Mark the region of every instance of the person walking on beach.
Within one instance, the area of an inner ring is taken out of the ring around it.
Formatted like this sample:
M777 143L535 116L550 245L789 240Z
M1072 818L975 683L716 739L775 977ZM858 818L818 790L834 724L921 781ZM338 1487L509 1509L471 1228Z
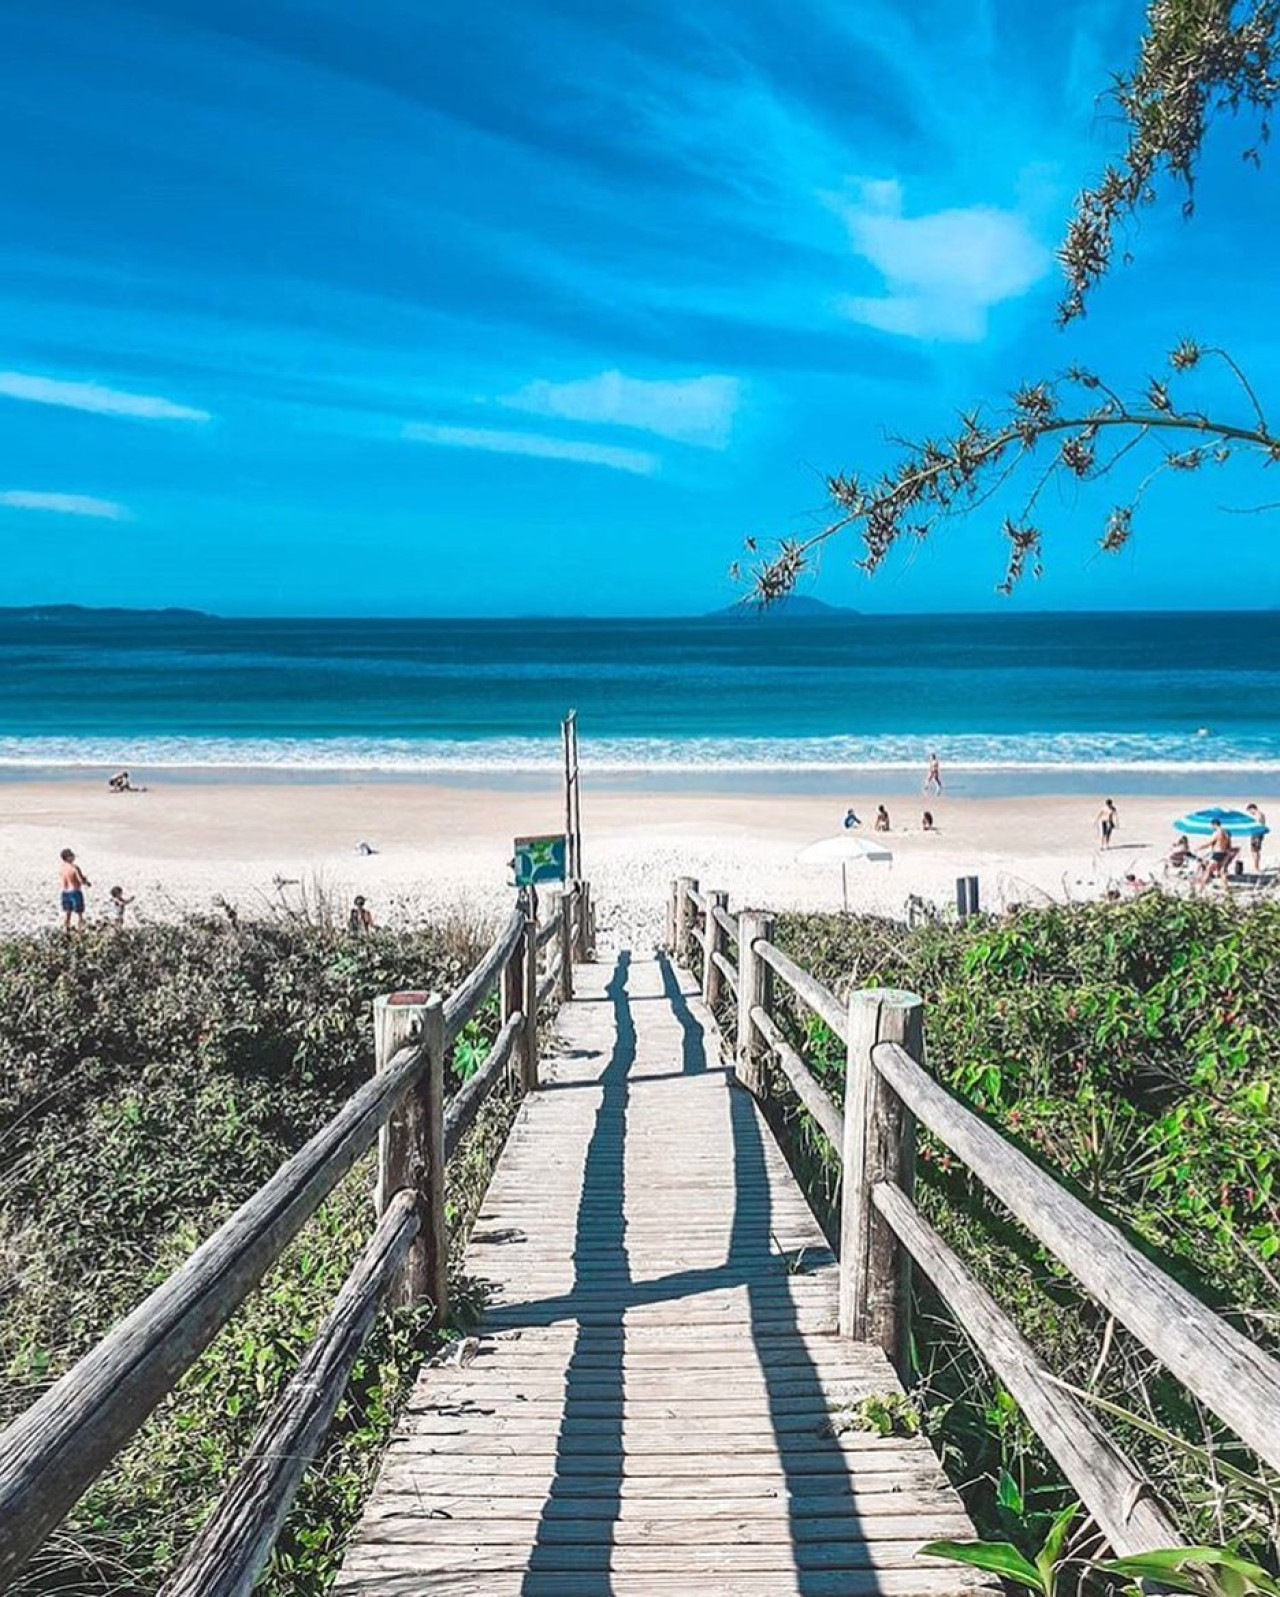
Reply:
M1114 801L1107 797L1096 818L1099 830L1100 842L1100 847L1105 850L1110 848L1111 839L1118 824L1118 814Z
M1262 829L1249 837L1253 874L1260 874L1263 839L1267 832L1266 816L1255 802L1246 805L1246 811Z
M125 896L122 886L114 886L110 889L109 898L109 908L112 918L112 923L116 930L123 930L127 907L133 903L135 899Z
M61 892L60 901L65 933L70 936L75 920L75 929L83 930L85 906L84 890L92 885L78 864L74 852L68 848L61 851L61 869L60 874Z
M940 796L943 791L943 785L940 773L939 755L935 752L930 752L927 769L922 791L925 796Z

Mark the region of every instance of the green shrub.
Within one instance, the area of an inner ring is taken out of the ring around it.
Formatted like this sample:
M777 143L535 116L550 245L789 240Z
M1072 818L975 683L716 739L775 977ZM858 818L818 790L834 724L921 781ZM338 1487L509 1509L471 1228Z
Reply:
M0 1242L4 1263L0 1326L0 1417L9 1419L92 1345L313 1134L373 1070L371 999L399 987L450 990L482 951L485 928L347 937L300 921L251 923L194 920L175 926L17 939L0 946ZM273 1398L288 1379L373 1227L372 1164L368 1159L340 1186L174 1392L11 1590L67 1594L153 1592L211 1507ZM396 1412L429 1342L420 1315L383 1314L363 1353L323 1454L305 1483L262 1589L276 1597L304 1597L326 1590ZM463 1226L475 1209L512 1108L500 1097L490 1102L450 1169L450 1211ZM497 1031L492 1003L468 1029L467 1062Z

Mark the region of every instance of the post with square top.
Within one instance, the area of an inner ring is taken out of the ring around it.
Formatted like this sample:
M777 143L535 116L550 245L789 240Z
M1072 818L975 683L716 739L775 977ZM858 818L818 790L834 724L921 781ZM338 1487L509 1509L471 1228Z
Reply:
M844 1336L882 1347L900 1372L906 1369L909 1335L910 1274L907 1256L871 1201L877 1183L894 1183L910 1197L914 1183L915 1120L875 1067L872 1051L881 1043L897 1043L918 1062L924 1063L923 1001L915 994L892 989L863 989L849 997L844 1122L839 1297L839 1329Z
M675 914L673 952L676 963L688 966L691 935L695 913L690 894L698 891L698 880L691 877L679 877L676 883Z
M536 1091L539 1085L538 1052L538 989L539 985L538 934L538 902L536 888L530 887L524 890L526 915L523 943L523 978L524 986L521 1007L525 1016L524 1043L521 1059L521 1084L524 1093Z
M592 914L590 886L586 880L576 882L576 931L574 955L578 963L587 963L593 956L593 944L591 934L591 922Z
M771 1012L772 971L758 955L756 945L762 941L772 941L773 918L757 911L742 910L738 916L738 996L736 1048L735 1052L737 1078L755 1097L762 1097L765 1089L764 1063L768 1048L751 1018L752 1009L758 1007Z
M445 1218L443 1129L445 1036L443 1004L438 994L399 992L374 1000L376 1070L383 1071L406 1045L419 1047L425 1056L421 1072L392 1117L380 1130L376 1200L381 1215L399 1190L414 1192L422 1223L387 1297L395 1307L433 1304L432 1324L441 1325L448 1315L448 1243Z
M707 892L706 938L703 977L703 998L708 1007L714 1008L720 1002L724 984L724 978L715 956L723 953L727 943L726 933L715 916L716 909L727 910L729 899L728 891L716 890Z

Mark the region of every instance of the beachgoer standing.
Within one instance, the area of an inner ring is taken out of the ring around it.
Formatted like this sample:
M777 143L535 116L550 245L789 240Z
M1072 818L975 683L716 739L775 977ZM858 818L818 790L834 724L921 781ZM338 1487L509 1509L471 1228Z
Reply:
M874 831L887 833L891 830L889 813L883 803L878 806L874 822Z
M357 895L354 899L348 918L348 928L351 933L362 934L373 928L374 920L371 912L366 905L366 898L362 895Z
M60 903L64 921L64 931L69 935L73 929L72 924L74 918L77 929L83 930L85 906L84 890L92 885L78 865L73 851L68 848L61 851L61 869L60 873L61 891Z
M114 886L110 889L109 898L109 908L112 918L112 923L117 930L123 929L127 907L133 903L135 899L125 896L122 886Z
M1114 801L1107 797L1096 818L1099 831L1101 849L1108 849L1111 843L1111 839L1118 824L1118 814Z
M1246 806L1247 813L1263 829L1250 835L1250 848L1253 871L1256 875L1261 872L1261 859L1263 840L1268 831L1265 815L1256 803L1251 803Z
M943 791L943 785L940 773L939 755L935 752L930 752L927 770L922 790L925 795L941 795Z
M1202 863L1200 881L1204 885L1215 876L1222 877L1224 889L1227 885L1227 875L1230 864L1238 851L1233 844L1231 835L1220 817L1215 817L1213 823L1214 829L1210 837L1198 847L1201 852L1208 851L1209 859Z

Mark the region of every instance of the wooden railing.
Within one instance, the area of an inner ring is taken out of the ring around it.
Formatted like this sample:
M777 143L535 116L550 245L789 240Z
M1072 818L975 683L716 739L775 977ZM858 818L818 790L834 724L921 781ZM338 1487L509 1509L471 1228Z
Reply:
M1079 1284L1266 1463L1280 1470L1280 1365L1143 1255L1117 1227L1088 1207L938 1083L925 1067L923 1003L916 995L889 989L855 990L843 1002L773 944L773 918L755 910L730 915L723 892L700 892L694 879L673 882L667 915L668 945L677 961L686 965L695 943L702 952L703 996L723 1014L725 985L736 996L736 1023L722 1033L739 1081L762 1101L769 1094L767 1060L774 1059L828 1140L841 1165L839 1325L843 1335L880 1345L904 1372L910 1310L910 1269L919 1267L1011 1394L1118 1555L1126 1556L1183 1543L1145 1479L1079 1398L1050 1371L1002 1310L912 1202L917 1124L923 1126L961 1160L995 1198L1074 1275ZM786 1036L772 997L778 981L846 1045L844 1104L835 1103Z
M376 1074L175 1272L0 1435L0 1587L5 1587L182 1377L328 1195L375 1141L379 1141L376 1229L298 1368L251 1443L248 1454L178 1569L163 1586L163 1597L224 1597L248 1592L272 1546L306 1469L317 1451L383 1297L400 1304L429 1304L435 1324L448 1315L448 1237L444 1198L445 1167L486 1098L510 1069L524 1092L538 1088L537 1016L547 997L571 995L573 960L588 958L594 937L588 886L570 883L541 925L534 894L524 893L492 946L450 997L402 992L375 1001ZM447 1051L496 987L501 992L502 1026L482 1065L446 1105L443 1084ZM539 968L540 951L551 943L545 970Z

